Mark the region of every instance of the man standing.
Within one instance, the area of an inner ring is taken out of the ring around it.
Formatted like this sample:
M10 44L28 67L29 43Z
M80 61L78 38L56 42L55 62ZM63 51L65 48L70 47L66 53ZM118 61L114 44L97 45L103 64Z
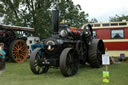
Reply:
M1 72L0 73L4 71L5 67L5 56L6 54L4 50L4 43L0 43L0 70Z

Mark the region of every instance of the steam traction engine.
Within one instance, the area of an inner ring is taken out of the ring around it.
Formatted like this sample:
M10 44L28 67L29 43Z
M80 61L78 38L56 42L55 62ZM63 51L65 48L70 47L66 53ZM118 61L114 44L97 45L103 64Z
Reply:
M18 31L20 32L22 31L27 32L31 32L35 30L32 28L22 27L14 26L0 25L0 42L4 43L5 50L7 54L7 55L6 59L8 60L10 59L14 61L14 62L21 63L23 62L27 59L28 55L28 48L26 44L27 37L17 37L18 33Z
M36 48L32 53L30 56L30 65L31 71L35 74L39 74L46 73L48 70L50 66L55 67L59 67L63 75L69 77L67 76L72 76L76 74L79 68L79 63L83 65L87 62L93 67L98 68L102 65L102 60L101 56L105 53L103 40L97 39L93 39L92 35L92 29L91 25L87 24L82 27L84 29L78 29L71 27L69 27L63 24L59 25L59 17L58 19L59 14L57 10L53 10L53 25L54 31L52 37L49 38L44 40L43 44L42 42L43 47L41 48Z

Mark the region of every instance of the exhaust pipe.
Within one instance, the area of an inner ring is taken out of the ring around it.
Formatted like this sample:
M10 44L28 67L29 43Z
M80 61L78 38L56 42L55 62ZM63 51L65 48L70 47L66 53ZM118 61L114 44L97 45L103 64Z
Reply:
M57 33L59 29L59 10L53 10L52 13L52 24L54 33Z

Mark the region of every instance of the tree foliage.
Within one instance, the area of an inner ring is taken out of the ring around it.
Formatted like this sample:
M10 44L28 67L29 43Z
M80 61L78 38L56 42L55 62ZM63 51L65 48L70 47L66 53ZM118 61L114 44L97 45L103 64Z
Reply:
M58 2L58 6L60 10L60 20L62 20L62 19L66 20L68 25L71 26L77 27L77 28L81 26L85 23L88 22L88 18L87 20L88 14L84 14L86 13L83 11L81 11L81 6L79 5L74 5L72 1L73 0L60 0L62 1L58 0L59 4Z
M93 18L88 22L91 23L97 23L99 21L95 18Z
M128 21L128 15L124 15L118 16L120 15L116 15L113 17L111 17L110 16L109 21L113 22L125 20Z
M50 35L52 30L51 13L51 9L53 9L57 7L60 11L60 22L62 19L66 20L68 25L71 26L79 27L83 24L89 21L87 20L88 14L85 14L85 12L81 11L81 9L80 5L74 5L72 1L73 0L1 0L0 7L0 17L4 17L3 22L4 24L9 25L15 25L20 26L31 27L35 28L36 33L41 37L44 38Z

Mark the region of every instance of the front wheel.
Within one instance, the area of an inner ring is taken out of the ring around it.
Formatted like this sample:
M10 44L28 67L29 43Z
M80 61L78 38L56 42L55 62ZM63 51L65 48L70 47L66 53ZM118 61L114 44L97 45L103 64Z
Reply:
M43 56L42 58L43 54L42 56L40 52L41 48L38 48L34 50L30 56L30 62L29 62L31 70L34 74L42 74L47 72L49 68L49 66L45 65L42 64L42 62Z
M79 66L79 57L76 50L75 50L71 48L65 48L62 52L60 56L60 63L59 61L60 65L60 69L63 75L67 77L75 75L77 73Z

